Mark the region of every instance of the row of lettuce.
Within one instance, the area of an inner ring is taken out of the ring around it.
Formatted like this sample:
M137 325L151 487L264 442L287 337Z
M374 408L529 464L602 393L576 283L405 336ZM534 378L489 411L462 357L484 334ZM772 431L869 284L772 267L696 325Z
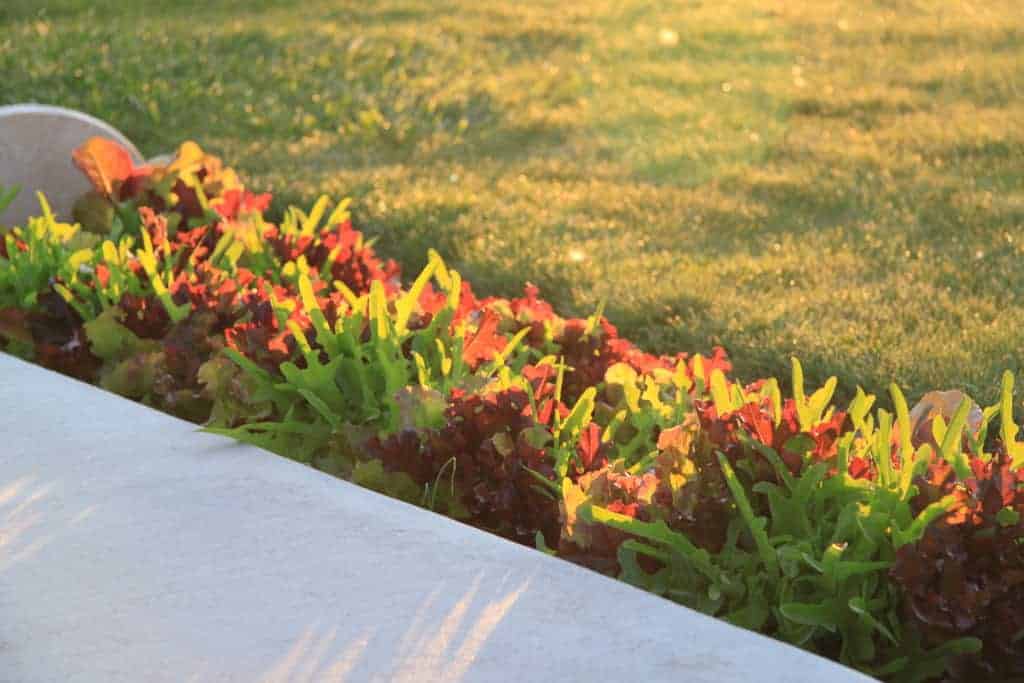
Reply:
M529 284L521 298L482 298L433 252L421 274L404 281L395 262L382 260L350 222L346 204L319 200L308 213L292 208L274 225L264 217L271 197L246 191L233 171L189 142L167 166L138 166L115 144L94 138L73 155L95 189L75 206L75 225L58 222L41 198L41 216L0 236L0 348L325 471L613 576L696 609L829 657L882 679L898 681L1004 680L1024 673L1024 503L1018 467L1024 459L1012 413L1013 377L1006 375L1000 404L983 410L957 392L931 394L911 411L897 386L890 388L894 413L873 408L874 397L860 392L844 411L830 404L836 380L811 392L794 359L791 397L783 397L774 378L745 385L732 379L726 354L658 356L640 351L599 313L585 319L559 317Z

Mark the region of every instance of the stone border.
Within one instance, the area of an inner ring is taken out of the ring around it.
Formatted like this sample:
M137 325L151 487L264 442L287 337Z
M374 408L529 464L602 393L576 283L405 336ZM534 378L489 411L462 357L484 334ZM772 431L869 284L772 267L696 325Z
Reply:
M90 682L379 680L384 681L653 681L795 683L855 683L871 679L819 657L697 613L598 574L350 484L270 453L198 431L193 425L0 353L0 679L30 683L48 681Z
M90 189L87 179L71 162L71 152L90 137L97 136L109 138L124 146L138 163L142 163L143 157L136 148L124 135L108 124L92 116L74 110L48 105L21 104L0 107L0 186L21 185L21 191L12 204L0 214L0 226L22 225L27 219L40 213L35 191L43 191L58 218L69 220L74 201Z

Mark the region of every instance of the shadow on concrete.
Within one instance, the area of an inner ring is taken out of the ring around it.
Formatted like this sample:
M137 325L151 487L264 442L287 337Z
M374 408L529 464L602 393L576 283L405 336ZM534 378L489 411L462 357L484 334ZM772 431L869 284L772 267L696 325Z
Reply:
M337 681L355 680L460 681L481 655L486 655L489 638L530 585L532 579L514 579L511 572L496 580L481 571L464 591L451 590L447 583L441 582L424 598L414 615L401 615L404 623L384 620L367 628L358 636L342 643L338 636L338 626L317 623L310 626L299 635L292 646L259 680L263 683L279 681L309 682L326 680ZM505 652L494 656L508 656Z

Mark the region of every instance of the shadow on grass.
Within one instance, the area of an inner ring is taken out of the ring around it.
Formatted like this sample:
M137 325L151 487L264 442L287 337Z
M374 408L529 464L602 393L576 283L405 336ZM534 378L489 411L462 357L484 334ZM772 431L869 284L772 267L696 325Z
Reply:
M263 10L293 6L293 2L286 0L166 0L147 0L143 2L127 2L123 0L47 0L44 5L38 0L5 0L0 5L0 24L10 22L53 19L74 20L85 18L100 20L105 18L131 16L149 16L153 15L195 17L197 21L217 20L257 9Z
M586 43L581 35L551 28L535 27L501 32L494 31L484 34L484 39L490 43L512 63L528 61L536 61L558 51L578 52Z

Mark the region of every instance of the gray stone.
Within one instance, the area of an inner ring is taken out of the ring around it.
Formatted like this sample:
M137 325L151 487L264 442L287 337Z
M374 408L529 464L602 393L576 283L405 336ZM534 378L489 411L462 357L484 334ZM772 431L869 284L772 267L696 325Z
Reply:
M685 681L692 683L852 683L872 680L806 652L715 620L608 578L347 483L281 457L205 433L187 423L0 353L0 680L22 683L62 682L263 681Z
M142 156L130 141L108 124L84 113L58 107L30 104L0 107L0 186L20 185L21 192L11 205L0 215L0 226L22 225L27 218L40 213L36 192L43 192L58 218L69 220L74 202L91 188L89 182L73 164L71 158L72 151L88 139L97 136L111 139L123 145L138 163L142 161Z

